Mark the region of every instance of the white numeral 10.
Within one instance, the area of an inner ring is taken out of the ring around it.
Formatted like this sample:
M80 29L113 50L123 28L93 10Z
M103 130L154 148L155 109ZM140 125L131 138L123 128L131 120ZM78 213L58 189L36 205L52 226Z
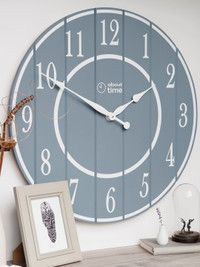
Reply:
M72 206L74 204L77 191L78 187L79 179L70 179L70 188L71 188L73 184L74 188L71 198L71 200Z
M42 71L42 64L41 62L36 65L38 69L38 84L37 89L44 89L43 85L43 81L44 79L46 80L48 85L50 89L53 89L55 85L55 83L51 81L48 77L53 78L51 79L57 80L57 73L56 68L53 62L50 62L47 66L46 72L44 73L47 77L44 76Z
M108 192L106 196L106 208L109 213L113 213L115 209L116 205L115 199L114 199L113 195L110 194L113 194L115 192L115 188L113 187L111 187Z
M28 133L30 131L32 124L33 120L33 116L31 107L29 105L25 105L22 110L22 119L26 125L28 127L22 127L22 131L25 133Z
M119 22L115 19L111 20L110 24L109 27L110 25L110 30L113 34L111 41L108 43L106 36L106 21L105 19L101 21L102 27L102 40L101 45L104 46L110 45L111 46L118 46L119 42L119 38L117 38L117 37L119 30Z
M143 174L142 185L142 191L141 189L139 193L141 198L145 198L148 194L149 190L149 185L147 181L145 180L149 178L149 173L145 173Z
M41 155L42 162L41 167L41 171L44 176L46 176L50 174L51 170L51 165L49 161L51 155L49 149L46 148L42 150Z
M175 165L175 159L173 145L173 141L170 145L166 158L166 162L169 162L169 167L174 167Z

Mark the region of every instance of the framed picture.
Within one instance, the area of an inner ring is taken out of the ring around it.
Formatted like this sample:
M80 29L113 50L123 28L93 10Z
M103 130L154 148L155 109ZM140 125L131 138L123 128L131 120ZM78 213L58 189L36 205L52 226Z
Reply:
M80 261L81 259L81 254L78 240L69 191L67 181L63 182L58 182L24 186L14 188L18 217L26 261L28 267L35 267L56 266L73 262Z

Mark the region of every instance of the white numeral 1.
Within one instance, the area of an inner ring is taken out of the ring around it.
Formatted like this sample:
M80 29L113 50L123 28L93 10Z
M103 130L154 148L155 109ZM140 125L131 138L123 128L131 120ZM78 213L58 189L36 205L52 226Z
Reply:
M74 203L75 199L78 187L79 179L70 179L70 188L73 184L74 185L74 189L72 195L71 200L72 206Z
M106 196L106 208L109 213L113 213L115 209L116 205L116 204L114 197L110 194L113 193L115 192L115 188L113 187L111 187L108 192Z
M67 52L66 57L73 57L72 50L71 52L72 44L72 36L71 31L67 31L69 32L66 32L67 38ZM80 32L77 32L78 40L78 52L76 56L79 57L84 57L82 49L82 31L78 31Z
M143 174L142 185L142 190L140 190L140 196L141 198L145 198L148 194L149 190L149 185L147 181L144 179L148 179L149 175L149 173L145 173Z
M147 33L143 35L144 41L144 52L143 59L148 59L149 58L148 53L148 33Z
M51 155L49 149L46 148L42 150L41 155L42 162L41 166L41 170L42 174L46 176L50 174L51 170L51 165L49 161Z
M175 165L175 159L173 147L173 141L170 145L166 158L166 162L169 162L169 167L174 167Z
M22 110L22 119L24 122L25 124L26 122L27 127L22 127L22 131L25 133L28 133L31 128L33 119L33 116L31 107L29 105L25 105Z

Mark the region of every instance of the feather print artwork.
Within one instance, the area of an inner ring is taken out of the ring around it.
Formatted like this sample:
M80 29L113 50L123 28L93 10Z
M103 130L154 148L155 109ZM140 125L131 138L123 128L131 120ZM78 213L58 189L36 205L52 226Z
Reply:
M56 241L57 236L56 235L56 229L55 216L53 211L49 203L45 201L40 205L42 220L44 224L47 229L48 233L48 235L52 243L55 243Z

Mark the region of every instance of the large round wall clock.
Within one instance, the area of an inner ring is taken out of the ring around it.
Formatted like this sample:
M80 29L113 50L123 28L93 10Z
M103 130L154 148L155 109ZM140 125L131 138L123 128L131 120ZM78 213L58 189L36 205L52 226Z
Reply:
M196 128L196 101L194 85L188 68L180 52L176 46L164 32L148 19L127 11L111 8L99 8L82 11L59 20L42 33L29 49L20 65L13 83L10 101L12 107L25 96L34 95L34 101L26 105L16 117L16 122L11 131L13 135L17 133L19 140L15 150L15 154L19 167L29 183L41 183L62 180L68 180L75 217L82 220L93 222L109 222L123 220L136 215L148 209L165 195L181 175L189 157L194 140Z

